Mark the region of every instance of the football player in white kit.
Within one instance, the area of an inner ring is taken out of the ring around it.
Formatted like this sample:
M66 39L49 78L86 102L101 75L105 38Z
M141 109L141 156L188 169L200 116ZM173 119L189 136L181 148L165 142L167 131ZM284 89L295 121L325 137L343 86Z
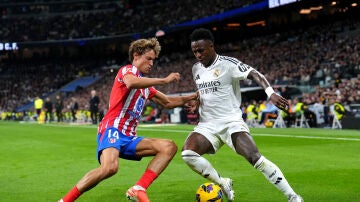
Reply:
M199 174L215 183L219 184L227 197L228 201L233 201L235 196L232 186L232 179L222 177L215 169L208 160L201 155L208 153L215 153L225 144L227 145L238 154L242 156L258 170L275 186L286 195L289 201L294 202L303 201L300 195L294 192L281 171L276 165L262 155L259 151L249 131L248 127L242 118L242 112L240 108L241 100L241 96L239 80L249 79L253 80L264 89L270 100L280 109L288 109L288 103L286 99L275 93L265 76L250 66L243 63L236 58L218 55L214 48L214 38L212 34L208 29L200 28L193 31L190 37L191 41L191 49L198 62L194 64L192 69L193 77L198 89L199 99L197 103L188 104L188 112L194 112L198 107L200 118L198 124L186 139L181 154L183 159L189 167Z

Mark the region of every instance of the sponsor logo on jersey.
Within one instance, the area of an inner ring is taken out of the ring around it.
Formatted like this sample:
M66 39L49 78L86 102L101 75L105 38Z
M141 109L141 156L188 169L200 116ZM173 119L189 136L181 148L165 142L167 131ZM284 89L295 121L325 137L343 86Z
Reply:
M130 110L128 110L127 113L131 115L130 116L134 117L135 119L140 120L140 115Z
M221 84L221 82L216 80L215 81L203 82L199 84L197 84L198 89L201 94L206 94L218 91L218 86L222 85Z
M221 85L220 81L214 80L216 81L203 82L199 84L197 84L198 89L201 89L206 88L219 86Z
M217 92L218 90L218 88L216 87L210 87L212 88L208 88L199 90L200 93L203 94L208 94L213 92Z

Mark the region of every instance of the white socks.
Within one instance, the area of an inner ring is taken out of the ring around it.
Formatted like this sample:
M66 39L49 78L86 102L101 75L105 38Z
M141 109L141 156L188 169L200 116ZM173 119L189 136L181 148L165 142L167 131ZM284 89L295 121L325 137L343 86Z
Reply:
M267 159L262 155L259 160L255 163L254 167L258 170L263 173L266 178L288 197L292 195L297 195L290 186L280 169L273 163ZM182 158L191 169L200 174L204 177L218 184L222 184L222 179L217 172L210 163L209 161L195 152L190 150L184 150L181 154Z
M210 163L209 161L195 152L190 150L183 150L181 154L182 158L191 169L200 174L204 177L215 183L220 184L222 183L221 178L217 172Z
M290 186L280 169L273 163L267 159L263 156L261 156L259 160L255 163L254 167L258 170L263 173L266 178L288 197L296 194Z

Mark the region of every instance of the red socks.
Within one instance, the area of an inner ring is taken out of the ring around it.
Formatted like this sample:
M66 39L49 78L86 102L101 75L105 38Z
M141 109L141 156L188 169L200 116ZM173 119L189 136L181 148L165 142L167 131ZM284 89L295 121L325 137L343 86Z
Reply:
M147 169L140 179L136 184L144 188L145 189L147 189L150 185L158 176L158 174L151 170ZM59 201L64 202L72 202L76 200L81 194L76 186L75 186Z
M146 189L150 186L150 185L158 176L158 174L151 170L147 169L143 175L140 179L136 184L141 186Z
M76 186L74 186L62 199L63 202L72 202L76 200L81 194Z

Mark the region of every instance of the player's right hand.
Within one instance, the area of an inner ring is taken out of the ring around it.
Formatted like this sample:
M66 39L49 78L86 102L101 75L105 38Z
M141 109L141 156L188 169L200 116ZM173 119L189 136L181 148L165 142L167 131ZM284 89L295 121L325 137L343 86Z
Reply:
M270 97L271 102L277 106L275 107L277 107L282 110L286 112L287 112L289 108L289 104L287 100L281 96L275 93L273 93Z
M174 72L172 73L170 73L165 79L167 84L168 83L169 83L173 81L179 81L180 79L180 75L177 71L176 73Z

